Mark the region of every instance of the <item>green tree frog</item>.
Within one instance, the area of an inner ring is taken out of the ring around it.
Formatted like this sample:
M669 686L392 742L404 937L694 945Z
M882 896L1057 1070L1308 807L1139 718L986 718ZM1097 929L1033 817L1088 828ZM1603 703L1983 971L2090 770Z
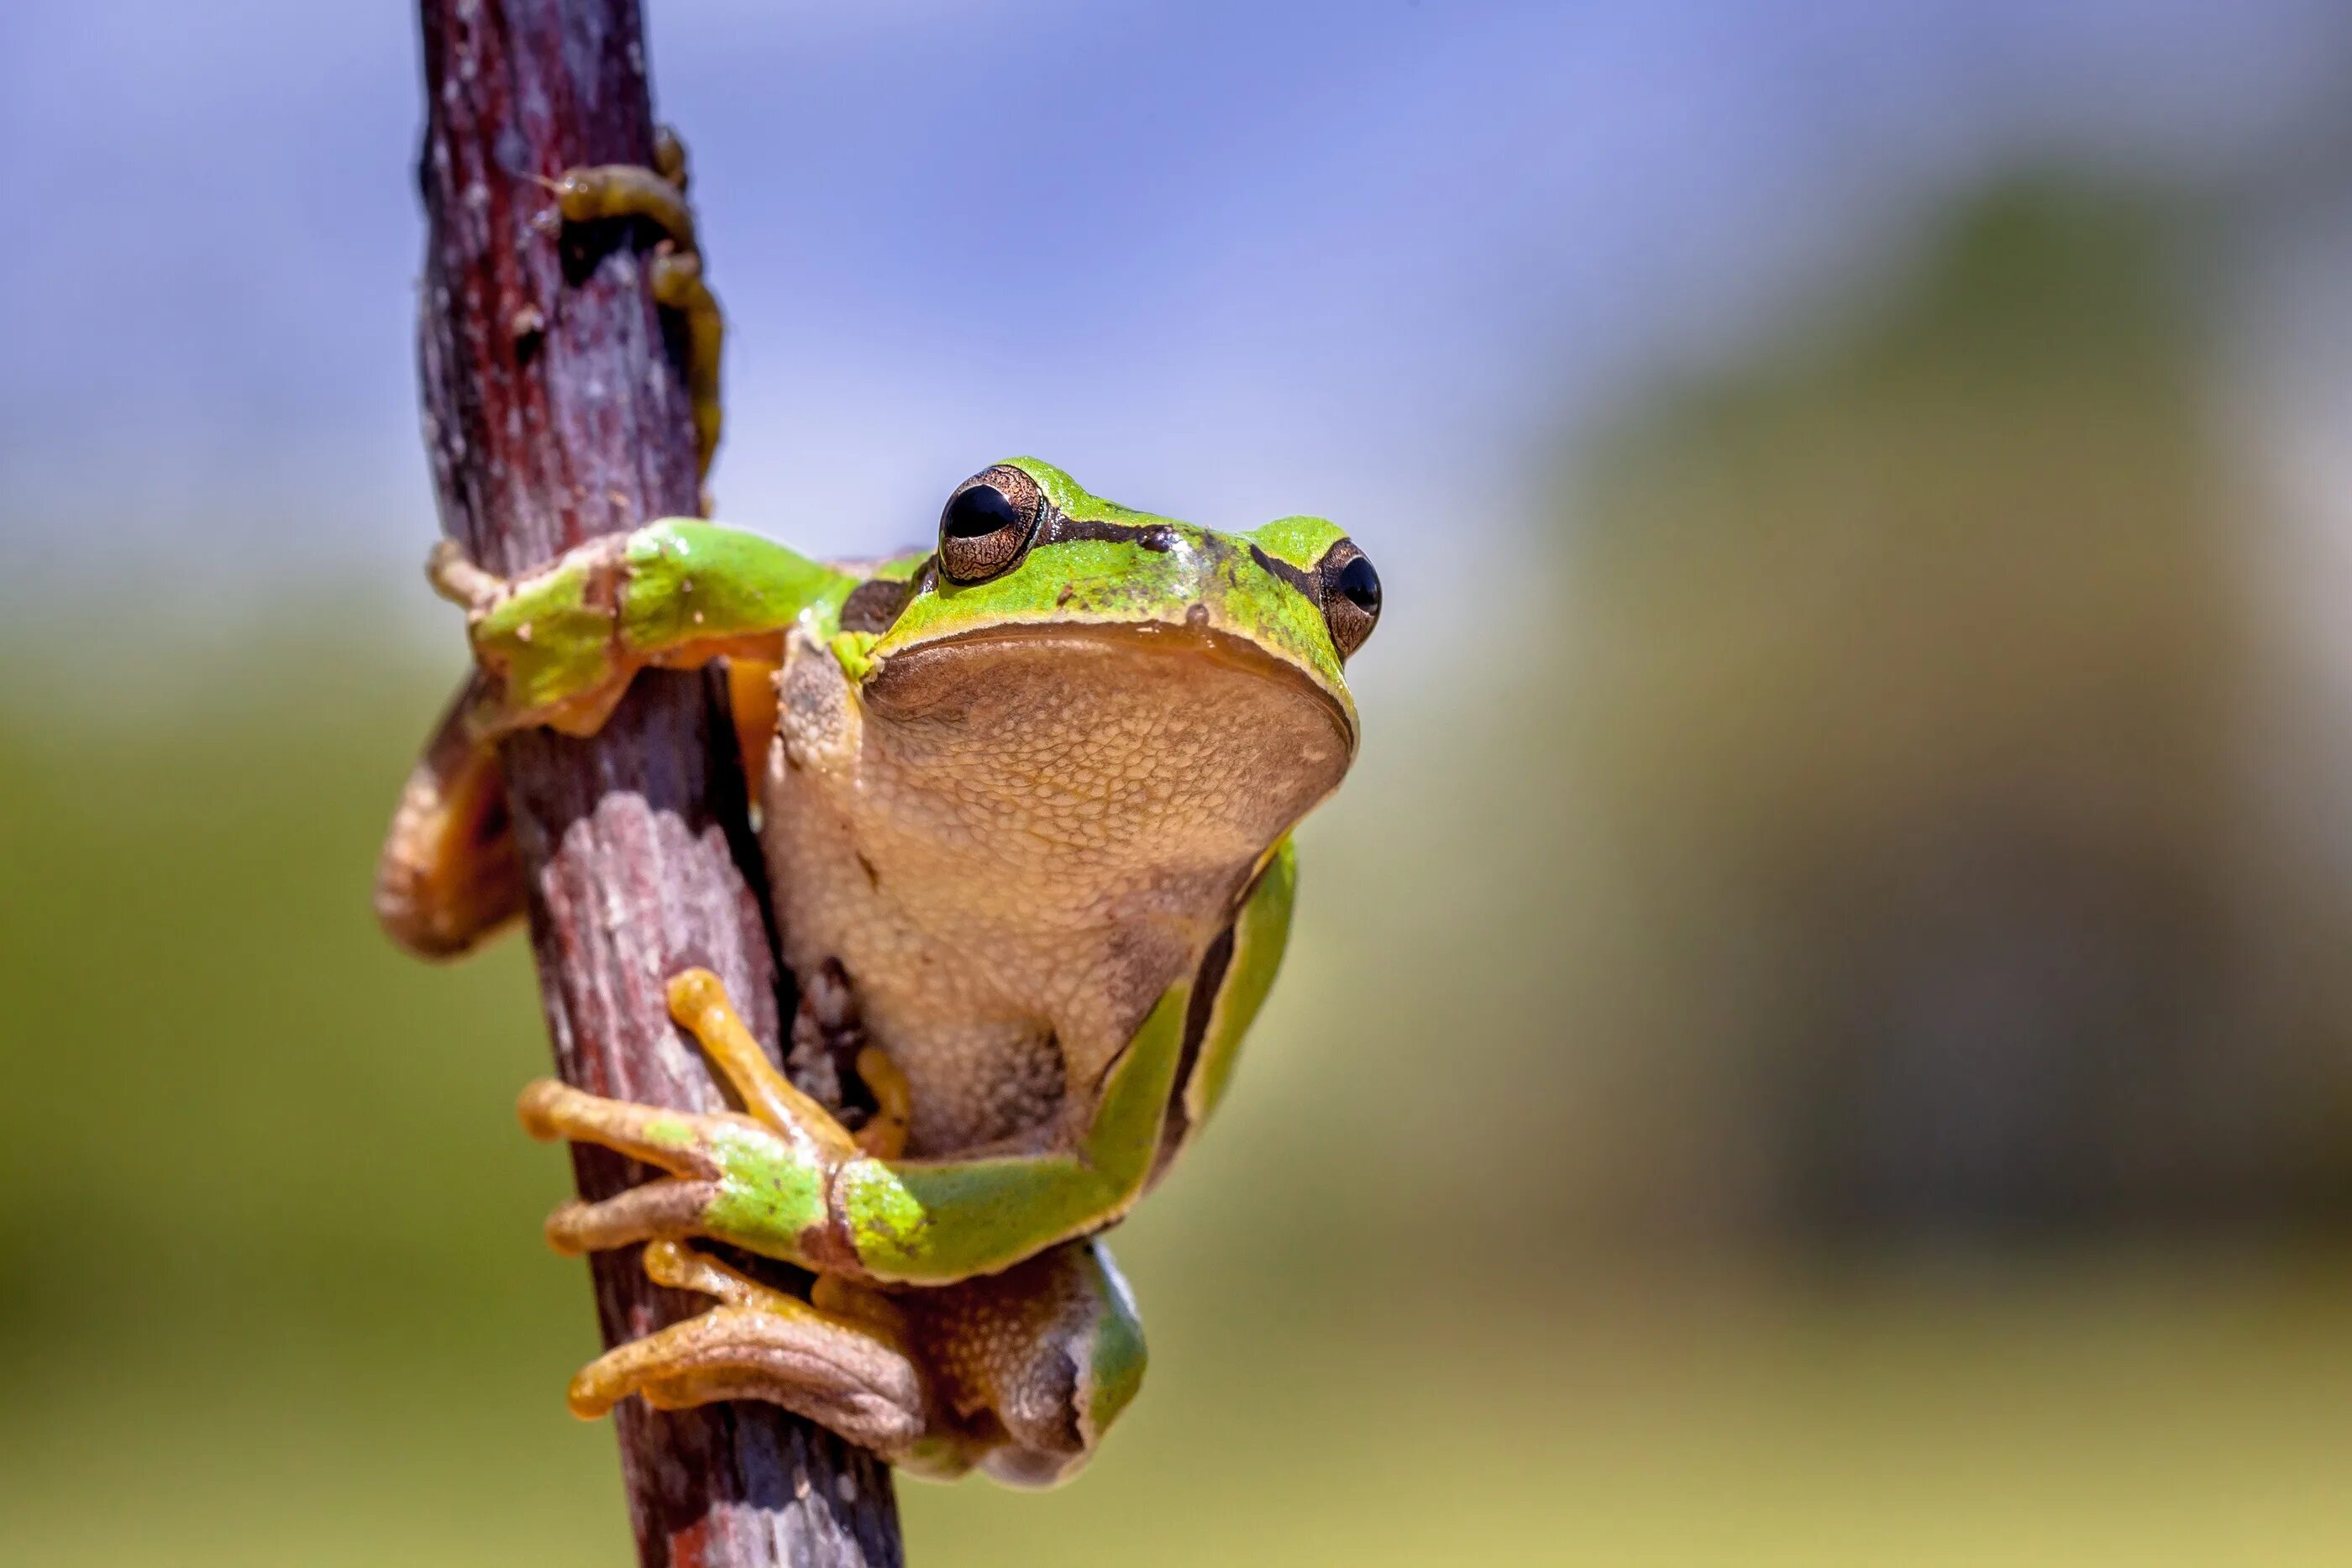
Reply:
M1342 666L1374 629L1381 589L1366 555L1329 521L1296 516L1232 535L1115 506L1045 463L1022 457L984 468L949 495L931 546L863 568L827 564L753 534L698 519L667 519L586 545L514 581L493 579L444 547L432 576L467 611L477 674L407 786L379 873L378 910L396 938L425 954L461 952L517 912L522 886L499 822L495 740L522 726L593 733L638 668L727 661L786 963L803 991L794 1063L837 1072L841 1093L804 1092L761 1053L713 976L689 969L669 980L670 1009L732 1084L742 1112L698 1115L600 1098L548 1080L528 1086L520 1111L532 1135L600 1143L669 1173L611 1200L557 1208L546 1234L564 1252L638 1245L655 1279L715 1298L709 1312L609 1351L574 1378L571 1406L589 1417L632 1396L666 1408L747 1396L780 1403L916 1473L1051 1484L1080 1467L1139 1385L1145 1348L1129 1295L1100 1239L1163 1174L1216 1108L1286 945L1296 877L1291 829L1339 784L1358 746L1358 717ZM701 1238L793 1263L818 1277L808 1300L768 1286L691 1244Z

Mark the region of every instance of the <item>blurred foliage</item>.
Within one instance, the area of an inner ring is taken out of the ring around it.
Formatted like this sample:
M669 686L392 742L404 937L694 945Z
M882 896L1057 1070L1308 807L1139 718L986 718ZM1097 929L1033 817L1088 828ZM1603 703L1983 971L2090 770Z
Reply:
M2259 842L2244 809L2247 692L2261 675L2161 223L2143 206L2022 186L1966 214L1909 285L1661 403L1607 446L1555 547L1560 570L1497 582L1454 667L1403 669L1375 642L1360 674L1370 732L1358 780L1309 826L1298 944L1217 1132L1118 1238L1154 1341L1152 1384L1088 1476L1054 1497L902 1486L916 1563L1503 1561L1684 1563L2334 1563L2352 1538L2336 1444L2352 1380L2339 1265L2315 1251L2119 1252L2116 1228L2143 1218L2230 1218L2234 1238L2334 1210L2345 1167L2343 1009L2285 954L2333 951L2340 931ZM455 658L416 664L407 606L364 594L198 657L162 631L119 658L21 622L0 675L0 955L10 1129L0 1154L0 1561L252 1564L625 1560L609 1435L563 1415L562 1383L594 1343L581 1272L536 1239L567 1168L514 1128L510 1097L545 1056L520 946L447 970L410 964L376 936L364 900L381 822ZM1931 1239L2055 1228L2102 1243L2029 1261L1947 1258L1796 1274L1727 1240L1776 1235Z
M2023 180L1958 214L1907 291L1664 403L1608 451L1577 512L1562 750L1600 881L1623 923L1591 1002L1628 1053L1672 1065L1654 1090L1712 1130L1685 1176L1729 1218L1845 1235L2014 1235L2130 1226L2338 1224L2352 1212L2352 1014L2283 1008L2280 969L2352 934L2305 905L2256 816L2264 669L2243 570L2248 530L2209 434L2179 235L2152 204ZM1691 1093L1692 1049L1729 1058Z

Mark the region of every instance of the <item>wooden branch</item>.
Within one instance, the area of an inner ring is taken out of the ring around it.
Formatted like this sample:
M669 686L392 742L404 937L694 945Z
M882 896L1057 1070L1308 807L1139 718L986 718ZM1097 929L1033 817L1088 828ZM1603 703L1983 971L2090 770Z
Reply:
M428 120L420 174L430 226L419 331L425 423L445 531L490 570L514 575L591 537L696 510L695 444L688 395L628 225L560 234L543 181L575 164L650 162L653 129L637 0L421 0ZM698 676L667 672L641 676L604 731L587 742L533 733L507 741L502 754L530 892L532 938L557 1065L565 1081L602 1095L710 1110L724 1101L697 1052L667 1020L661 984L689 963L717 970L772 1052L778 1037L778 975L759 899L757 865L740 865L725 824L740 805L740 771L713 743L705 685ZM772 1406L747 1402L662 1415L630 1400L615 1416L640 1561L667 1568L880 1568L903 1562L887 1469ZM632 1249L596 1256L592 1265L600 1323L608 1346L703 1309L707 1301L652 1287ZM652 1174L602 1150L579 1150L574 1171L583 1197L607 1197Z

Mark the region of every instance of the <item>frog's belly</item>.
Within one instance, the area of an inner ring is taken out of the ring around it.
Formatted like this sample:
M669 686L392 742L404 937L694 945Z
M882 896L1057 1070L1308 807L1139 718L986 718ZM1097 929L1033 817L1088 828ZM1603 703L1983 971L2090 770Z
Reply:
M1082 1116L1108 1067L1168 988L1192 972L1265 850L1339 776L1346 740L1318 699L1226 662L1167 657L1135 647L1066 640L953 651L931 664L903 658L904 687L860 706L824 651L794 642L780 687L782 744L771 755L763 831L789 967L803 977L833 959L845 969L868 1032L910 1080L916 1151L932 1154L1025 1139L1047 1145Z
M956 854L953 846L872 839L849 825L824 781L793 773L772 782L764 838L787 967L805 977L833 960L850 982L866 1039L884 1049L908 1081L912 1103L910 1154L932 1156L982 1147L1046 1147L1058 1140L1070 1100L1096 1084L1166 987L1191 972L1208 936L1199 922L1054 908L985 861Z

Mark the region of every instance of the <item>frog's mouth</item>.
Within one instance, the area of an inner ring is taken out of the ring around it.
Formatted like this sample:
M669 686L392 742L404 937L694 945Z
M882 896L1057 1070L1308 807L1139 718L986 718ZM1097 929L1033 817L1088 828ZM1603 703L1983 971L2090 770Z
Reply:
M1014 793L1036 790L1114 800L1130 827L1144 832L1161 811L1207 829L1213 822L1268 843L1338 785L1356 750L1356 724L1339 698L1306 673L1246 640L1201 624L1040 622L959 633L890 653L861 691L870 727L893 735L892 747L928 754L927 765L969 777L977 772Z

